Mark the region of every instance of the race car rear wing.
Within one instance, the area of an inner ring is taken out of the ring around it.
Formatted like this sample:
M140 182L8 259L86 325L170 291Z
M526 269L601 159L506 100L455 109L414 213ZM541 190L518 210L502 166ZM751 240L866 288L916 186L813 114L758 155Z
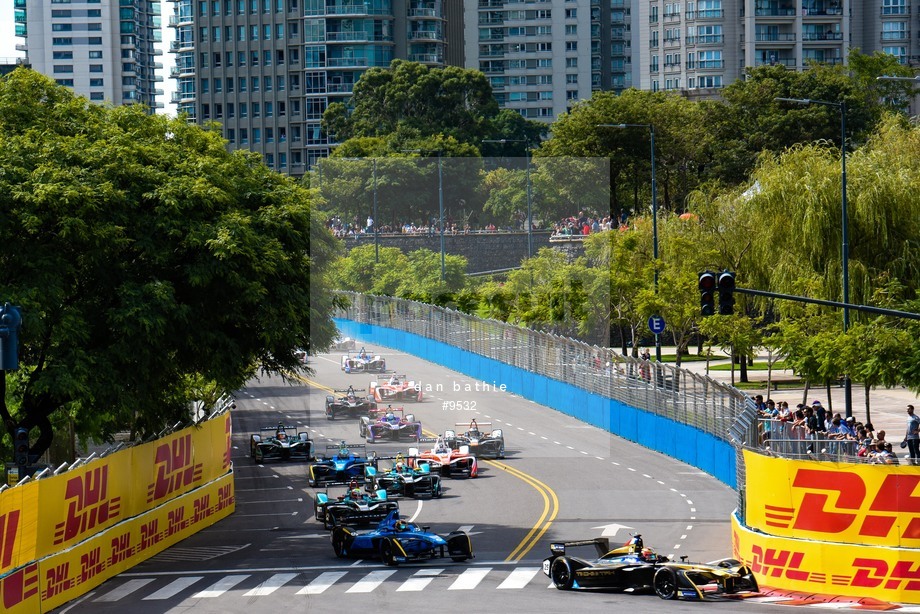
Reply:
M389 374L378 374L377 377L378 380L383 379L389 380L390 378L394 376L402 380L407 380L407 374L395 374L391 373Z
M357 393L358 392L364 392L367 390L364 388L358 389L352 388L348 388L350 389L335 389L334 392L344 393L353 392Z
M551 543L550 548L551 553L555 556L561 556L565 554L567 548L593 545L597 551L599 559L610 551L609 543L609 539L605 537L600 537L588 540L579 540L563 542L557 542Z
M259 430L263 432L268 431L275 431L286 430L290 429L296 431L297 427L292 425L285 425L280 424L270 427L263 427Z

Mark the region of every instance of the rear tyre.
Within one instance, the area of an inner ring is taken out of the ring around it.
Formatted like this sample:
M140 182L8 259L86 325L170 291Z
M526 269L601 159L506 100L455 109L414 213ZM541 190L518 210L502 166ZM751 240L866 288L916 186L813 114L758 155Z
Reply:
M325 515L324 513L323 522L324 528L327 530L331 530L337 527L339 523L338 522L334 514L331 510L327 508Z
M672 600L676 599L678 595L677 588L677 579L675 571L668 567L661 567L656 572L653 579L653 588L655 592L661 599L668 600Z
M262 463L264 460L264 454L260 446L256 446L256 448L254 454L254 461L257 463Z
M571 590L574 586L574 575L569 561L565 558L558 558L553 563L551 569L551 579L558 590Z

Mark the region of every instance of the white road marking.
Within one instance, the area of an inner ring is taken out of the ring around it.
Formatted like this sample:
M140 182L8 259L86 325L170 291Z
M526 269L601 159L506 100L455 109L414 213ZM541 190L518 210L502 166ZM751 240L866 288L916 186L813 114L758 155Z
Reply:
M250 577L249 573L239 575L228 575L216 582L206 589L197 593L192 596L193 599L212 598L219 597L227 591L231 589L244 580Z
M605 459L599 456L595 456L596 459L601 460L605 460Z
M471 532L475 525L462 525L464 526L460 526L457 530L462 532L469 533Z
M258 586L245 593L243 597L263 596L271 594L298 575L294 573L285 573L283 574L275 574L262 583Z
M299 590L296 594L301 595L314 595L322 593L347 574L349 572L343 571L337 571L333 572L325 572L321 574L306 586Z
M95 599L94 601L101 602L113 602L121 599L142 588L154 580L152 577L147 579L138 579L130 580L113 590Z
M628 469L629 471L636 472L636 469L634 468L629 467Z
M419 515L421 511L423 506L423 501L418 499L417 504L417 508L414 514L409 518L409 522L414 522L415 520Z
M395 570L380 570L371 572L346 591L346 593L368 593L373 591L389 577L396 573Z
M487 574L491 572L492 568L471 568L464 571L451 585L447 590L470 590L476 588L481 581L485 578Z
M442 568L435 568L431 569L424 569L420 570L396 589L397 592L416 592L424 590L432 580L445 570Z
M541 568L535 567L524 567L514 569L504 581L496 589L518 589L522 588L528 584L538 572L541 572Z

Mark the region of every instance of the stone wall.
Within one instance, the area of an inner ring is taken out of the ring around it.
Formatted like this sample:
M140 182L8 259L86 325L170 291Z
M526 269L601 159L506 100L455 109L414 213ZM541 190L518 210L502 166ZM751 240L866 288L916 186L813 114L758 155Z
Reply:
M468 261L467 272L471 274L517 267L528 254L528 236L526 232L494 232L496 233L444 234L445 253L465 256ZM425 248L440 253L440 236L436 233L432 235L379 235L378 239L380 247L396 247L407 253L419 249ZM560 247L564 245L567 252L573 249L581 253L581 241L568 241L561 243L556 240L550 241L550 231L535 231L532 235L533 253L546 246ZM374 235L362 235L357 238L349 238L345 240L346 251L356 245L374 244Z

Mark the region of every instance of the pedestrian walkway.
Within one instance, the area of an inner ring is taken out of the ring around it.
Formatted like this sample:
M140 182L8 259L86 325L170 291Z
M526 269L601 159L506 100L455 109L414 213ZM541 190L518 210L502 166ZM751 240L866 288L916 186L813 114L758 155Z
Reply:
M860 422L866 422L867 415L876 430L884 430L888 433L887 439L897 445L902 439L907 427L906 405L910 404L920 408L920 397L906 388L873 388L869 393L869 408L866 407L866 390L859 382L851 386L852 415ZM829 399L825 386L811 387L806 395L804 387L790 388L768 391L765 383L767 372L763 370L752 371L748 370L748 379L753 381L764 380L763 389L745 389L745 393L751 396L762 394L765 400L771 398L776 401L786 401L793 410L800 402L809 405L816 399L834 413L845 415L845 388L841 385L832 385ZM707 376L717 381L731 384L731 370L706 371L706 361L682 362L681 368ZM772 370L771 382L799 380L791 370ZM731 364L727 358L709 361L709 366ZM764 353L755 358L755 362L767 362L768 356ZM675 354L675 349L662 347L662 354ZM740 370L736 365L735 382L739 382Z

